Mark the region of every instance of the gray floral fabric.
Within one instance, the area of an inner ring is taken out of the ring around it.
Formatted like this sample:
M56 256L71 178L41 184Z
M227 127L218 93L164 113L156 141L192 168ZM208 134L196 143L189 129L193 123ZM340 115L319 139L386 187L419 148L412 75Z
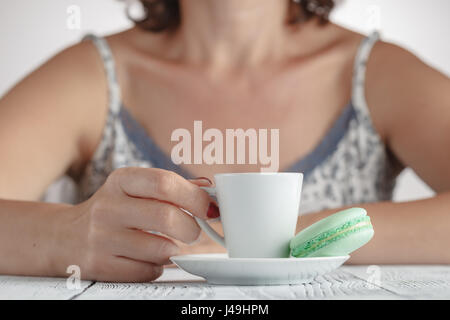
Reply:
M366 64L373 46L379 38L379 34L375 32L363 40L355 57L352 96L352 100L334 128L330 131L316 150L289 170L304 172L304 178L300 213L309 213L328 208L333 208L360 203L391 200L396 174L385 146L374 128L364 95L364 87ZM119 87L116 77L113 57L105 38L90 35L85 38L94 42L104 62L105 71L109 86L109 109L102 139L93 157L78 184L78 201L86 200L104 183L108 175L115 169L126 166L155 167L155 163L168 163L159 159L163 156L151 142L141 140L151 140L138 126L122 106Z

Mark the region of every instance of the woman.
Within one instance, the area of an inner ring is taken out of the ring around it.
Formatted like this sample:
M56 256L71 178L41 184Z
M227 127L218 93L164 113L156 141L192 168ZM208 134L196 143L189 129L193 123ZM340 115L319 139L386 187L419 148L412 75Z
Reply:
M317 213L300 217L299 229L345 206L362 206L368 210L377 232L371 242L352 255L351 263L450 263L450 254L445 245L450 241L450 83L448 78L424 64L411 54L393 45L379 41L376 33L366 37L325 21L333 1L227 0L162 0L143 2L149 15L132 29L104 38L91 36L54 57L22 81L0 100L0 147L2 151L0 176L0 255L0 274L64 276L68 265L80 265L83 278L107 281L148 281L158 278L170 256L184 252L216 252L224 250L202 235L199 242L200 230L193 218L183 212L182 208L203 219L216 218L220 212L199 186L210 184L209 179L193 177L212 177L214 173L258 171L260 166L254 164L216 165L199 164L177 166L170 162L171 134L176 128L192 128L194 120L202 120L204 127L221 129L232 128L278 128L280 135L279 171L301 171L305 173L302 211ZM412 167L438 194L433 198L405 203L390 203L395 176L406 166ZM67 173L79 183L80 203L73 205L38 202L50 182ZM140 230L154 230L166 235L149 234Z

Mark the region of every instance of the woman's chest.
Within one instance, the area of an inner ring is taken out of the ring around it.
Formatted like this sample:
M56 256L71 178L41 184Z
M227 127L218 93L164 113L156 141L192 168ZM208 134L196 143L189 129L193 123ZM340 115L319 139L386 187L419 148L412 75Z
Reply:
M288 73L263 79L241 78L234 81L200 81L197 77L186 78L167 75L160 77L148 77L136 75L124 97L124 106L146 131L148 138L176 163L188 170L194 176L208 176L220 172L258 171L262 168L284 170L313 150L339 116L350 99L350 90L338 80L336 72L325 73L321 70L316 70L321 72L299 74Z

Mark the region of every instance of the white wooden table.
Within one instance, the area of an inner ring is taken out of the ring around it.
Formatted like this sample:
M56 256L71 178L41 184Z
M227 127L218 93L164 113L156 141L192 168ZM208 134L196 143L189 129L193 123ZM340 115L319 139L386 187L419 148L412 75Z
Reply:
M85 281L81 281L80 288L74 289L68 289L65 278L51 278L0 276L0 299L237 299L241 300L250 299L450 299L450 266L344 266L333 272L317 278L312 283L300 285L268 286L225 286L209 285L201 278L189 274L177 268L167 268L162 277L155 282L134 284L124 283L108 283Z

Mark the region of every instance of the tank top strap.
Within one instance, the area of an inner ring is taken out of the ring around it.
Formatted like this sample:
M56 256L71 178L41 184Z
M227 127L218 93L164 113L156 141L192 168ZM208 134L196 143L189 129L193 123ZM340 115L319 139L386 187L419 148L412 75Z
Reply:
M365 84L367 63L369 59L372 49L376 42L380 39L380 35L378 31L375 31L368 36L363 39L358 49L355 57L353 69L352 92L352 102L357 115L359 120L371 127L373 127L365 95Z
M102 60L106 77L108 88L108 102L109 110L115 117L120 112L121 106L121 94L119 85L117 80L116 69L113 55L112 51L105 38L97 36L93 34L89 34L83 37L83 41L90 40L94 44L97 49Z

